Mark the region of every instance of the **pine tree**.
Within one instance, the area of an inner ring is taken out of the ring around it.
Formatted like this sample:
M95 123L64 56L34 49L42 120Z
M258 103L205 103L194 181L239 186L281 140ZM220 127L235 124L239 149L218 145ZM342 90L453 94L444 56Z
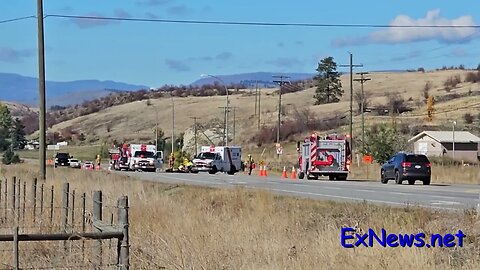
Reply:
M344 93L341 82L339 78L340 76L338 72L336 71L337 65L333 58L334 57L327 57L320 61L316 70L318 73L314 78L315 84L317 88L314 96L315 100L315 105L339 102L340 98Z
M13 121L12 137L11 135L12 141L12 145L14 149L23 149L27 143L25 136L26 135L24 129L25 128L21 121L17 118Z

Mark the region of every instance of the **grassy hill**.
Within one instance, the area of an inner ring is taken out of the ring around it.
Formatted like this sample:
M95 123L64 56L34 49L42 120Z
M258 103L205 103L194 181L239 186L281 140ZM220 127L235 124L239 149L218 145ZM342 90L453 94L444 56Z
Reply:
M393 117L389 115L378 115L374 112L365 114L365 123L367 127L375 123L391 121L410 127L423 125L450 128L449 119L456 119L459 124L457 129L469 129L478 134L478 114L480 106L480 85L476 83L463 82L470 71L460 70L445 70L426 72L388 72L372 73L367 76L372 79L364 84L365 92L370 93L370 107L386 107L390 96L395 95L404 100L404 104L412 110ZM154 130L158 114L158 124L168 138L172 130L172 102L175 108L175 136L182 132L189 131L188 141L192 143L191 132L193 125L193 117L198 117L198 123L211 129L223 130L223 109L218 107L225 106L225 96L197 97L182 97L153 99L133 102L108 108L95 113L83 116L54 125L49 131L57 131L69 129L84 133L86 137L84 144L97 143L102 140L133 141L141 142L154 140ZM282 119L290 119L296 110L308 109L315 118L322 119L326 117L345 117L348 123L349 111L349 76L344 74L341 78L345 93L339 103L322 105L314 105L314 88L282 95L282 103L285 114ZM235 136L233 142L247 147L253 135L258 131L255 110L255 97L246 90L243 94L229 95L231 105L235 107ZM274 127L277 123L277 114L278 98L277 89L261 89L261 125ZM434 95L436 101L434 121L425 123L426 108L423 90L428 82L430 86L429 94ZM361 117L355 113L353 135L359 137L361 133ZM269 155L274 151L273 144L258 148L251 144L250 151L264 152ZM461 80L456 86L446 90L444 83L455 76L460 76ZM470 124L464 122L464 113L470 113L474 118L474 122ZM347 133L349 129L348 124L335 129L336 132ZM209 143L205 136L199 131L199 143ZM230 120L230 133L233 138L233 111ZM360 89L359 83L354 82L355 91ZM319 132L326 131L319 128ZM304 135L295 137L300 139ZM285 158L289 156L287 151ZM354 111L356 106L354 101Z

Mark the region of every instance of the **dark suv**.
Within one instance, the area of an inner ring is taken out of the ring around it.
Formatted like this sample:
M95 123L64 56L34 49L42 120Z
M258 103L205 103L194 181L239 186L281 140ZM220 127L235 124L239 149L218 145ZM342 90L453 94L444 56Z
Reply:
M416 180L421 180L424 185L429 185L431 181L431 164L426 155L420 154L413 154L400 152L400 153L395 154L392 158L382 165L381 170L381 182L384 184L388 183L388 180L394 180L398 184L402 184L403 180L408 180L409 185L414 185Z
M70 162L69 163L70 158L73 158L68 154L70 153L57 153L55 157L55 167L60 166L69 166Z

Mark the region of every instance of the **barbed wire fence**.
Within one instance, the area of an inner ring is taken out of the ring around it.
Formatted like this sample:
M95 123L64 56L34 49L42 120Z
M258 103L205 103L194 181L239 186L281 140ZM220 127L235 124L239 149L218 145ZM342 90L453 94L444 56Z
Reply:
M94 191L90 194L86 193L79 194L74 190L70 190L70 184L65 182L61 188L54 185L48 186L44 183L38 183L37 178L30 181L23 181L14 177L10 180L6 179L0 181L0 270L5 269L129 269L129 241L128 196L118 198L116 204L110 204L112 199L105 201L101 191Z

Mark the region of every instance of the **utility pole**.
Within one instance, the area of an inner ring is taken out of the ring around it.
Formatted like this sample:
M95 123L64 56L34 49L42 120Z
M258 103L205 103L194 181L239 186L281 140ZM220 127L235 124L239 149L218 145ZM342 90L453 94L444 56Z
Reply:
M224 110L224 127L226 127L227 123L228 112L227 112L229 109L229 107L225 106L219 106L221 107L217 107ZM225 132L224 131L223 138L223 146L227 146L228 134ZM224 130L226 130L225 128Z
M194 139L195 151L195 155L196 157L198 153L197 140L197 119L199 118L195 117L191 117L193 120L194 118Z
M258 84L256 80L255 85L255 116L257 115L257 111L258 103L257 104L258 96Z
M455 163L455 125L457 124L455 120L451 123L453 123L452 144L452 158Z
M258 121L257 126L258 130L260 129L261 117L261 92L259 87L258 89ZM256 82L257 84L257 88L258 86L258 81Z
M291 77L287 76L279 75L275 75L271 77L280 78L280 80L273 80L274 83L278 83L280 87L279 86L279 91L278 110L278 116L277 131L277 135L276 142L279 143L280 137L280 133L281 115L281 102L282 90L282 86L287 83L284 79L288 79Z
M347 65L339 65L339 67L349 67L350 73L350 143L350 148L352 155L352 162L353 160L353 111L353 68L356 67L363 67L363 65L361 64L355 65L357 64L353 64L353 54L349 52L350 58L350 63Z
M172 134L171 151L172 157L174 154L175 134L174 135L175 123L175 113L174 104L173 95L171 95L172 107Z
M37 0L37 12L38 44L38 57L39 79L38 89L39 93L39 156L39 162L40 174L39 176L41 180L46 180L46 112L45 89L45 63L44 40L44 31L43 0Z
M155 107L156 117L156 121L155 136L155 141L156 151L158 151L158 111Z
M236 111L236 107L233 107L233 138L232 143L235 143L235 139L236 125L236 119L235 115Z
M354 81L359 81L361 84L361 109L362 129L362 153L365 154L365 132L364 113L365 110L364 105L365 101L364 90L364 82L371 80L371 78L365 78L364 75L370 74L367 72L359 72L361 73L356 73L358 74L362 77L360 78L354 79Z

